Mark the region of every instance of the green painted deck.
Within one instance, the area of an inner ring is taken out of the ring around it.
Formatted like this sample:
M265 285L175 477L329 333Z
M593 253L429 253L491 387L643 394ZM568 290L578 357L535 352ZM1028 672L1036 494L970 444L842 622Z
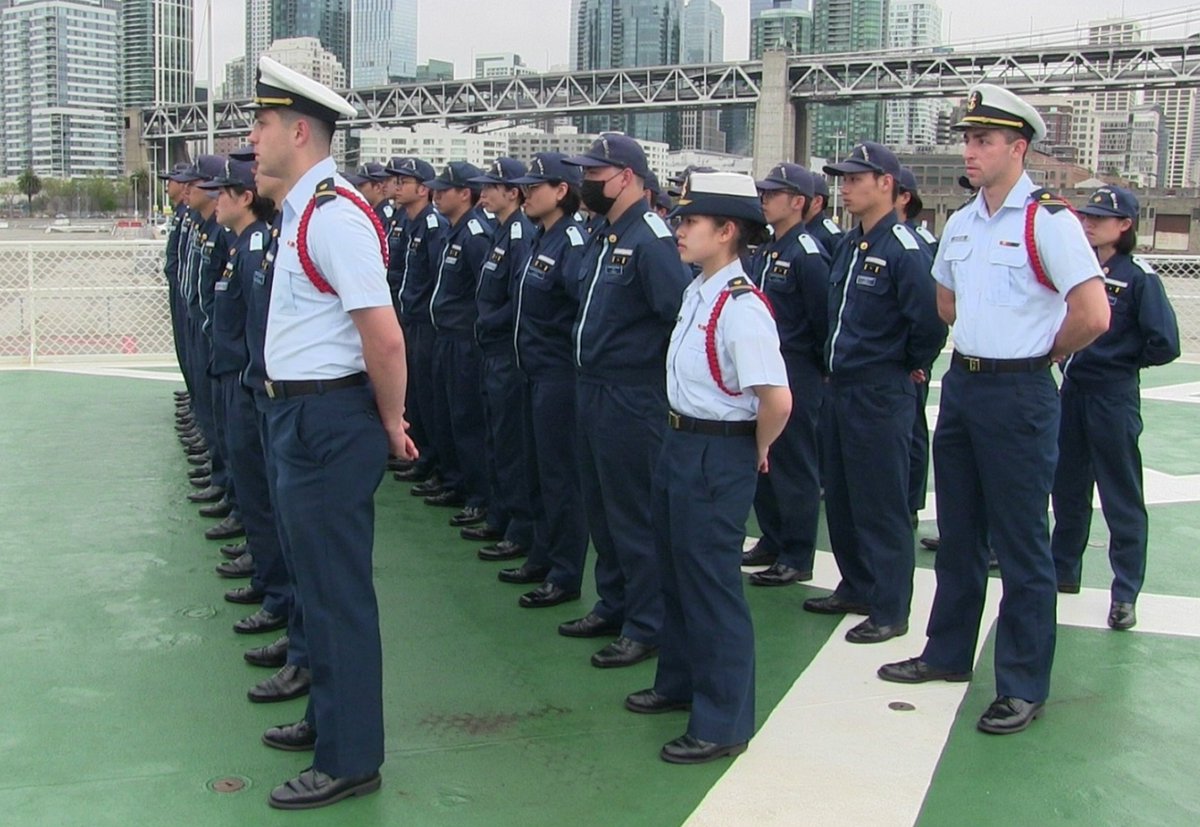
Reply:
M634 716L621 709L624 694L651 685L653 663L626 670L596 670L587 663L596 641L562 639L553 627L590 607L590 590L579 603L531 612L515 605L523 587L505 585L446 524L447 511L425 507L388 477L378 493L376 568L384 638L387 756L381 793L310 813L280 813L266 807L266 792L307 765L306 756L269 750L258 741L264 728L301 717L304 700L261 706L246 701L245 690L270 673L243 663L240 652L274 637L234 635L229 626L252 609L223 602L221 592L233 584L214 575L218 544L200 538L206 522L188 502L184 461L173 433L169 390L179 387L150 367L104 377L57 371L0 371L0 519L4 540L0 578L0 826L53 825L677 825L686 822L732 763L676 768L657 759L658 746L684 731L683 715ZM1200 824L1200 719L1193 700L1200 681L1200 638L1194 630L1162 635L1064 627L1059 639L1053 695L1045 717L1022 735L996 739L975 733L974 721L992 695L990 642L929 783L913 791L921 824ZM1200 598L1200 427L1194 402L1146 399L1146 468L1171 476L1186 501L1152 506L1148 593ZM839 619L803 614L800 603L822 590L801 586L780 590L748 589L757 631L759 723L798 695L792 686L820 653L840 653ZM812 786L805 764L837 747L801 730L782 732L803 758L772 765L769 784L815 804L872 798L876 790ZM1200 366L1182 365L1148 373L1145 389L1200 382ZM1085 563L1085 586L1105 588L1109 579L1104 549L1094 548ZM916 623L911 634L875 658L880 661L919 652L923 638ZM906 761L907 744L881 743L861 761ZM739 824L746 820L701 806L694 823ZM877 801L881 823L912 824L914 816ZM808 824L808 807L781 808L775 824ZM214 792L209 784L233 776L246 782L240 793ZM1092 542L1107 539L1098 513Z

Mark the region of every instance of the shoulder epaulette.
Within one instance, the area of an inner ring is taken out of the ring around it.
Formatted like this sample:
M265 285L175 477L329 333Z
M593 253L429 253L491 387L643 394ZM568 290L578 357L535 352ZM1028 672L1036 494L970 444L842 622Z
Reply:
M583 246L585 242L583 235L578 226L570 225L566 229L566 234L571 245L575 247Z
M521 240L523 237L523 229L520 221L514 221L510 227L509 236L510 240Z
M438 226L438 217L436 213L432 212L427 214L426 221L426 225L428 229L436 229Z
M483 233L484 229L481 222L478 219L472 218L468 220L468 229L472 235L479 235Z
M1046 209L1053 214L1065 209L1072 210L1071 204L1064 198L1043 188L1034 191L1030 196L1037 205Z
M726 287L730 294L735 299L747 293L753 293L756 289L752 283L744 276L736 276L728 282Z
M892 228L892 232L900 242L904 249L912 251L919 250L920 246L916 238L910 229L905 225L900 223L895 223Z
M644 220L654 233L657 238L663 239L672 237L672 233L670 229L656 212L650 211L646 211L643 216Z
M930 245L936 244L938 241L937 237L924 226L917 226L914 231Z
M800 233L797 237L798 242L808 255L820 254L820 250L819 245L813 237L806 233Z
M1154 275L1157 273L1149 263L1139 256L1132 256L1131 259L1134 264L1144 273L1148 275Z
M826 230L832 234L837 235L842 234L842 228L831 219L827 217L823 219L823 225Z
M314 199L317 208L336 199L337 195L334 178L330 177L320 182L317 186L314 195Z

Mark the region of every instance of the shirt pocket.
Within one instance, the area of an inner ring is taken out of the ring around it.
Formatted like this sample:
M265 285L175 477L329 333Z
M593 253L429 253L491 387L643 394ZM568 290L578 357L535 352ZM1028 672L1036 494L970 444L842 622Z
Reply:
M792 271L792 263L776 261L767 267L763 284L764 291L770 294L777 294L786 295L796 292L796 280Z
M281 268L277 261L271 287L272 305L279 312L286 315L295 315L298 311L296 296L296 279L308 279L303 273Z
M621 286L627 286L632 282L636 273L636 261L633 250L625 251L610 252L602 267L600 276L605 283Z
M865 326L882 328L894 311L895 303L892 299L892 278L886 267L871 270L859 269L851 276L850 289L853 294L854 303L852 312L853 318L863 322Z
M1024 245L1018 246L996 245L989 253L987 296L989 303L998 306L1014 307L1024 305L1028 299L1029 294L1027 290L1030 282L1036 280L1029 266L1029 258Z

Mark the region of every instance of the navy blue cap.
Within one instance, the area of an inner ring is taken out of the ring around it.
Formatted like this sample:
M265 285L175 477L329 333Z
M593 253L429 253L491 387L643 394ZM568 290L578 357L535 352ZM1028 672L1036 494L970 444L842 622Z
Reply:
M187 182L210 181L222 175L225 170L226 158L216 155L200 155L185 174Z
M813 197L822 196L828 201L830 194L827 180L825 176L812 171L811 175L813 183Z
M847 159L843 162L824 166L824 171L827 175L838 176L855 173L870 172L899 176L901 166L896 156L891 150L879 143L867 141L856 145Z
M667 180L675 187L667 191L670 196L678 198L681 194L682 188L691 174L695 172L709 173L718 171L715 168L707 166L689 165L680 173Z
M650 172L644 151L636 140L620 133L603 133L596 139L587 153L565 159L565 163L582 167L593 167L610 166L630 169L638 177L646 178Z
M406 177L413 178L422 183L436 177L437 173L432 164L414 157L393 157L385 167L385 172L394 177Z
M667 194L663 192L658 192L654 194L653 203L653 207L664 209L670 211L673 206L671 197Z
M557 152L542 152L534 155L526 174L509 182L515 185L528 185L537 184L549 181L564 182L577 188L581 182L581 171L579 167L565 163L567 155Z
M221 174L199 185L200 189L211 190L216 190L227 187L237 187L248 190L256 191L256 185L253 171L254 161L235 160L231 158L226 160Z
M811 198L814 194L814 186L813 175L805 168L794 163L782 162L773 167L768 173L765 178L756 182L757 188L762 191L768 191L790 190L794 192Z
M1137 197L1130 190L1116 186L1106 186L1098 189L1089 197L1087 203L1077 209L1078 214L1099 217L1110 217L1127 218L1137 221L1140 207Z
M342 174L355 187L368 182L385 182L390 176L383 164L375 162L368 162L359 166L355 170Z
M248 145L239 148L229 153L228 158L239 161L254 161L256 157L254 147Z
M191 164L184 162L179 162L174 165L170 171L164 171L157 173L156 177L160 180L170 180L178 182L180 180L176 177L190 169Z
M912 170L906 167L902 167L899 172L896 178L898 191L914 194L918 194L918 184L915 175Z
M765 226L766 222L755 182L750 174L722 172L707 173L693 172L686 182L677 207L671 212L671 217L690 215L716 216L742 219Z
M648 173L644 180L645 189L649 190L652 194L656 196L662 193L662 188L656 173L652 170L648 170Z
M423 182L430 190L438 191L454 188L473 188L472 179L480 177L482 171L477 167L465 161L452 161L447 164L442 173Z
M499 184L510 186L518 186L514 180L524 176L528 172L525 164L515 158L507 157L499 157L492 162L487 172L472 179L471 183L480 185Z

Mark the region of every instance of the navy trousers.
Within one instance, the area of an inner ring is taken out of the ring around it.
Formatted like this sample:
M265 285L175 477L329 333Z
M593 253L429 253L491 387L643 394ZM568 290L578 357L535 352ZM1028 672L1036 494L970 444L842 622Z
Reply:
M381 648L377 602L372 577L374 526L374 495L386 466L389 445L369 385L270 402L267 413L277 474L278 518L287 538L290 557L302 603L312 680L309 703L310 717L318 733L312 768L336 777L362 776L376 772L384 758Z
M525 397L523 376L518 369L512 348L508 347L501 352L483 352L481 381L487 430L486 434L489 489L487 525L504 533L504 538L528 550L533 543L534 528L528 492L526 457L522 435L525 418Z
M242 385L239 372L228 372L219 377L225 425L224 430L229 468L237 493L238 505L247 538L247 547L254 560L255 568L252 585L265 593L262 608L274 614L287 616L290 589L287 570L282 557L268 485L265 460L252 393Z
M687 733L698 739L728 745L748 741L754 730L755 663L753 627L749 608L744 596L740 565L746 522L756 489L756 438L707 436L668 430L653 480L655 545L661 566L664 616L660 637L660 650L654 687L665 698L693 703Z
M427 320L423 322L415 318L403 319L403 328L406 339L406 352L409 380L406 399L406 417L410 424L409 434L418 447L420 453L419 466L430 469L437 467L437 455L432 434L434 413L433 358L434 328Z
M910 610L915 553L907 498L910 444L915 406L913 382L907 373L897 373L894 377L871 382L832 382L831 408L826 443L826 514L832 550L842 578L836 590L839 597L870 606L870 619L879 626L907 622Z
M1048 369L1018 374L973 374L953 365L944 377L933 451L940 545L935 564L938 585L927 632L929 637L922 658L935 667L958 671L972 670L986 590L989 540L1000 566L1003 591L996 631L995 668L998 694L1041 703L1048 695L1056 635L1056 589L1054 565L1049 546L1048 504L1056 463L1060 413L1057 389Z
M821 501L819 462L819 422L824 390L820 368L808 359L787 353L785 359L793 401L792 413L782 434L770 449L770 474L759 475L754 506L761 533L760 547L777 555L779 563L810 573L813 567Z
M191 392L191 372L188 366L186 319L186 307L180 291L177 279L175 274L167 274L166 278L168 289L168 306L172 331L174 348L180 370L189 393Z
M1063 384L1061 394L1062 419L1058 437L1059 455L1052 495L1055 522L1051 543L1058 583L1077 585L1081 582L1082 559L1090 532L1093 487L1098 488L1104 516L1110 532L1109 557L1114 576L1111 588L1112 601L1136 602L1143 583L1147 556L1148 518L1144 501L1142 463L1138 441L1142 430L1139 389L1135 380L1122 389L1107 391L1082 390L1068 378Z
M572 373L565 372L557 376L528 377L523 384L524 396L523 443L527 476L526 481L534 528L532 541L527 560L530 565L550 569L545 579L567 591L580 591L588 542L588 534L581 488L576 440L576 380Z
M466 496L466 505L473 507L487 507L489 489L487 477L486 427L480 383L481 353L469 334L460 337L438 335L434 343L433 373L434 397L434 447L438 454L443 485Z
M928 422L926 412L929 393L929 381L918 384L914 383L916 393L913 428L910 446L910 460L908 486L908 501L910 514L915 515L926 506L930 452ZM932 367L926 369L926 376L931 377Z
M187 322L188 334L187 352L192 379L191 388L191 406L196 423L205 440L209 452L212 471L210 476L212 485L228 489L229 482L215 415L217 400L214 394L213 381L208 372L211 353L211 344L202 330L202 321L190 318Z
M288 620L287 633L288 639L287 664L299 667L309 668L307 644L304 632L302 605L296 581L286 534L279 522L277 483L277 468L273 458L268 412L272 402L264 393L256 391L254 396L259 437L262 442L268 488L279 546L288 584L287 616Z
M605 619L623 624L622 635L649 645L657 645L662 618L661 580L655 546L650 500L653 471L660 451L669 411L664 387L653 385L628 386L605 384L581 378L577 386L577 423L581 485L589 529L597 554L595 577L599 599L593 611Z

